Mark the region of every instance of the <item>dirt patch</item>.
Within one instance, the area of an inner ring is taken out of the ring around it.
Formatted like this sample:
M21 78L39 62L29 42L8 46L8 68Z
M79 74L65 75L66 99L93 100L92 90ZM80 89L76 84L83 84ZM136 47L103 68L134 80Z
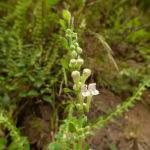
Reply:
M129 109L129 112L124 112L124 114L122 117L114 118L116 119L116 123L108 122L106 128L96 129L92 129L96 134L97 135L93 137L93 139L91 143L91 149L94 150L113 150L113 148L117 150L150 150L150 127L149 129L150 121L149 117L150 115L150 111L144 106L142 102L138 101L137 100L134 107ZM96 96L92 103L92 106L89 113L87 114L88 116L89 122L94 120L102 115L107 114L109 108L112 108L111 109L116 107L116 105L123 103L122 99L118 96L114 95L112 92L105 90L100 90L100 95ZM89 136L86 141L88 142L91 138L93 136Z

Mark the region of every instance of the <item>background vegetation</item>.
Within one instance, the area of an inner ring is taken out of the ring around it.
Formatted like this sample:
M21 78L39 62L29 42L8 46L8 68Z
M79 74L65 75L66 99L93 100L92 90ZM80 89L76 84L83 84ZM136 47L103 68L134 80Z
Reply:
M150 69L150 2L146 0L136 0L132 1L128 0L80 0L82 1L74 0L24 0L1 0L0 3L0 104L1 114L5 114L0 125L0 143L4 143L0 147L4 148L13 149L15 144L18 139L22 143L26 143L26 148L32 147L44 149L50 141L55 141L55 136L62 121L66 117L66 113L69 107L67 100L71 97L63 93L63 87L72 85L72 79L67 75L67 71L61 68L60 59L66 57L66 52L61 46L59 37L65 34L59 23L63 9L67 9L71 12L75 19L75 27L78 34L78 40L84 51L82 57L86 59L84 67L88 66L93 70L92 75L89 80L98 82L98 89L105 89L119 95L124 100L138 89L139 84L145 82L149 79ZM23 133L22 129L25 126L24 121L35 120L31 126L36 126L40 132L47 136L41 136L35 143L28 138L22 135L30 136ZM39 118L43 118L43 115L50 118L46 119L50 129L48 133L42 130L41 124ZM102 36L112 49L112 58L106 48L101 44ZM149 103L144 100L139 98L146 107L144 109L149 109ZM114 59L118 67L118 71L114 64ZM12 139L10 138L9 131L12 131L11 135ZM48 117L49 109L52 110ZM10 121L10 125L5 123ZM47 113L41 113L45 110ZM50 107L42 107L46 105Z

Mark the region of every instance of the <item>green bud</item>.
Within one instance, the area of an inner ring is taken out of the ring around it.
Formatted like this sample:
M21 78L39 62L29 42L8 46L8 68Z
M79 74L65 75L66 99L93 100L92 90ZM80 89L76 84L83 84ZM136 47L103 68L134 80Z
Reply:
M75 50L75 46L73 45L71 45L70 48L70 50Z
M79 47L77 47L77 51L78 53L82 53L82 49Z
M83 70L82 79L82 86L84 84L86 80L91 74L91 70L87 69L85 69Z
M76 63L76 60L75 59L71 59L70 61L70 65L71 67L75 67Z
M84 136L83 131L84 133L84 129L83 128L79 128L78 130L77 128L77 133L79 137L80 137Z
M73 71L72 73L72 77L76 86L76 89L78 92L79 88L79 84L80 72L76 71Z
M66 32L66 34L71 34L72 31L69 29L67 29Z
M82 60L84 59L77 59L77 68L80 68L84 61Z
M69 38L71 37L71 34L66 34L66 37Z
M88 104L84 103L83 104L83 110L86 111L86 105Z
M75 45L75 47L79 47L79 44L77 42L73 45Z
M77 55L76 51L72 51L71 55L73 58L77 56Z
M77 112L80 108L80 104L76 104Z
M77 33L73 33L72 36L74 38L78 37L77 36Z
M84 133L89 133L90 127L88 126L87 125L84 129Z

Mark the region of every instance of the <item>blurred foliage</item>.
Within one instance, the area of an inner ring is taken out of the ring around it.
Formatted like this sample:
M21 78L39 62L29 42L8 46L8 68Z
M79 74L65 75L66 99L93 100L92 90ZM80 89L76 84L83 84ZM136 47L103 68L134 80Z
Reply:
M63 8L70 10L75 18L75 26L76 30L79 34L79 42L85 51L82 57L88 57L85 63L89 65L94 71L91 79L98 81L100 87L109 89L118 94L128 90L132 92L136 89L139 83L148 78L150 71L150 23L149 19L150 9L150 2L147 0L138 0L134 1L126 0L88 0L84 1L72 0L9 0L10 1L1 0L0 3L0 86L0 107L2 106L7 110L11 111L9 117L11 117L14 110L19 107L21 100L28 100L36 98L40 98L46 101L51 102L55 105L55 83L59 90L59 96L62 91L63 83L67 84L66 71L61 69L60 58L65 57L66 52L60 45L60 41L59 37L63 34L59 24L60 15ZM97 36L95 35L103 36L112 49L114 58L120 71L117 71L107 55L108 55ZM0 146L3 147L6 142L4 139L0 139L4 144Z

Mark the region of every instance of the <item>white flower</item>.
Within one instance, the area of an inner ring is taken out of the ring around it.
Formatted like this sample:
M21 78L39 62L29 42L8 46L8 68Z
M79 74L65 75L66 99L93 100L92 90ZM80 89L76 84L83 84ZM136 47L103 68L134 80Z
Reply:
M80 109L82 112L83 108L83 104L85 97L90 96L90 93L87 89L87 84L86 86L85 84L81 86L80 100Z
M81 94L85 97L86 97L90 95L90 93L87 89L87 85L85 84L81 86Z
M99 92L96 88L96 83L91 83L90 85L89 83L88 89L89 93L90 91L92 95L98 95L99 93Z
M89 83L88 90L90 93L90 94L87 98L87 107L86 108L88 112L89 110L89 108L91 100L93 96L94 95L98 95L99 93L99 92L96 88L96 83L91 83L90 85Z

